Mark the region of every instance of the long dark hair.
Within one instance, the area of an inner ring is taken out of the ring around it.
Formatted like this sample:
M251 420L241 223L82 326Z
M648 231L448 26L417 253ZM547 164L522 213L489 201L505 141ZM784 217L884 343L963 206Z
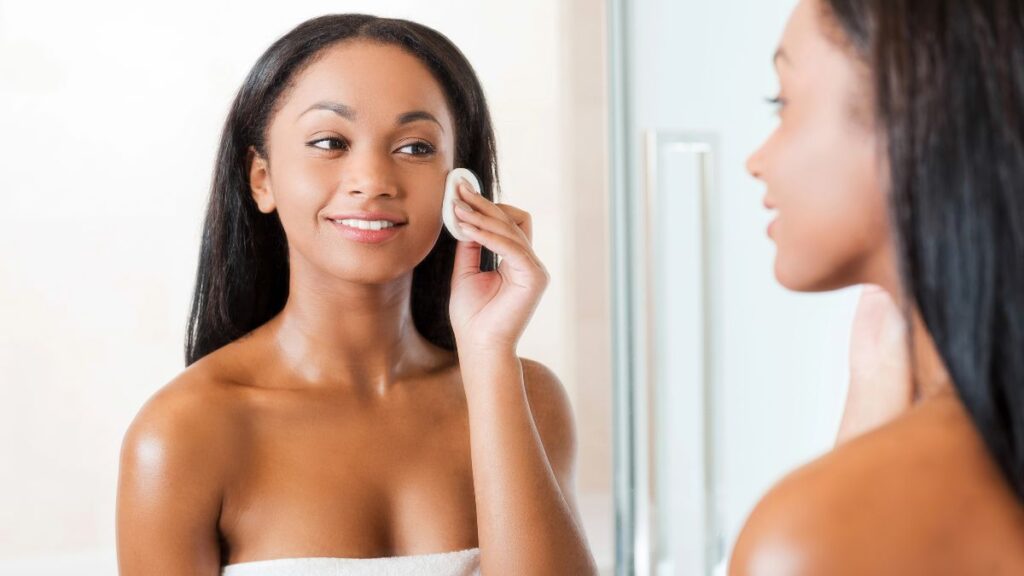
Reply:
M918 309L946 365L960 397L1011 486L1024 499L1024 1L1011 0L826 0L828 15L871 70L878 126L888 151L892 219L896 229L903 290Z
M450 40L431 28L412 22L357 14L326 15L303 22L271 45L260 57L244 81L231 106L222 133L203 230L195 288L186 336L186 361L189 365L268 321L283 308L288 296L289 268L286 238L277 213L261 214L250 194L248 153L251 147L267 158L266 133L273 114L298 73L311 64L329 47L345 40L362 39L399 46L423 62L444 90L455 122L456 166L469 168L478 175L485 196L493 200L498 178L494 132L483 90L468 60ZM412 314L416 328L435 345L455 349L448 307L456 241L445 229L426 259L414 270L411 300ZM486 269L494 268L494 255L484 251L482 265Z

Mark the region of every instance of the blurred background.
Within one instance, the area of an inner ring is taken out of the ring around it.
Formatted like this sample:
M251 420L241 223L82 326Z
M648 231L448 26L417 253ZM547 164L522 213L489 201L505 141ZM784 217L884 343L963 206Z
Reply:
M588 539L605 574L704 574L718 570L743 520L759 496L787 470L828 448L835 431L845 385L846 336L855 298L850 292L813 296L787 293L775 283L760 186L743 171L743 161L776 122L763 98L775 92L770 58L793 0L531 0L512 3L459 0L344 0L256 5L242 2L182 2L151 5L108 0L86 3L0 0L0 418L0 575L115 574L114 511L120 437L144 400L183 369L184 335L203 215L220 129L232 97L254 61L275 39L309 17L336 12L361 12L417 20L448 35L470 59L483 82L496 124L503 199L534 213L536 248L554 279L522 343L521 354L544 362L560 375L573 401L580 440L578 488Z

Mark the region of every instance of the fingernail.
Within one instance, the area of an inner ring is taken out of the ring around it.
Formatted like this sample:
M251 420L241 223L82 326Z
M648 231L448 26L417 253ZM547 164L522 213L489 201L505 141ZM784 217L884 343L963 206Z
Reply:
M471 234L475 233L479 231L476 227L470 224L466 223L460 223L460 227L461 227L463 231Z
M463 211L471 214L475 212L473 208L463 201L458 199L454 199L453 203L455 207Z

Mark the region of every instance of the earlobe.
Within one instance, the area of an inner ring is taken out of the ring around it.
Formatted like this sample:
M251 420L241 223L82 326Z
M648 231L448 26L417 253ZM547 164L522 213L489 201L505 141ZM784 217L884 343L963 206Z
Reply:
M271 213L276 209L276 205L270 183L268 163L265 158L250 146L247 156L249 172L250 193L260 212L267 214Z

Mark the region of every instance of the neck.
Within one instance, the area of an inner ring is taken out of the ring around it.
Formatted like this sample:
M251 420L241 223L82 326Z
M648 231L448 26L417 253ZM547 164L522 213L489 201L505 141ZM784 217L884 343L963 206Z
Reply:
M880 285L888 291L899 308L906 311L910 306L909 342L914 383L914 402L920 402L936 396L954 391L950 375L916 305L909 300L898 279L898 275L893 272Z
M914 374L915 400L919 402L941 394L953 391L952 380L937 348L921 317L919 310L915 307L912 314L911 340L912 366Z
M289 374L307 386L356 388L380 394L401 378L437 365L439 350L419 334L414 325L411 310L412 272L396 280L381 284L360 284L309 272L307 267L299 265L292 268L288 299L284 308L270 323L270 337Z

